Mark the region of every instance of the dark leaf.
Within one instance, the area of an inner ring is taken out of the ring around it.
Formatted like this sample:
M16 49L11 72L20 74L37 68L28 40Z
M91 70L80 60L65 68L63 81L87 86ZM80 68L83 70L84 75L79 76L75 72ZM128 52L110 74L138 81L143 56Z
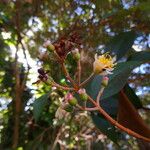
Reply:
M123 57L132 46L136 37L137 37L136 33L132 31L128 31L130 32L124 32L119 34L114 37L106 47L106 49L105 47L106 51L110 51L115 53L117 55L117 59L119 59Z
M134 107L138 109L141 108L142 108L142 104L139 98L131 87L127 84L126 84L124 88L124 92L127 96L130 101L134 106Z
M113 95L118 93L124 86L125 85L130 74L132 70L136 67L141 64L141 62L135 61L130 61L128 62L118 63L115 69L114 70L112 75L110 75L110 80L108 86L105 88L104 93L102 97L102 99L108 98L109 97Z
M99 130L100 128L100 131L106 135L107 135L107 137L113 141L113 142L117 144L117 142L119 138L119 134L116 130L114 126L109 123L105 118L102 117L104 116L100 116L102 115L92 113L92 116L91 114L94 123Z
M128 58L129 61L142 61L147 62L145 61L150 61L150 52L148 51L140 51L142 52L137 52Z

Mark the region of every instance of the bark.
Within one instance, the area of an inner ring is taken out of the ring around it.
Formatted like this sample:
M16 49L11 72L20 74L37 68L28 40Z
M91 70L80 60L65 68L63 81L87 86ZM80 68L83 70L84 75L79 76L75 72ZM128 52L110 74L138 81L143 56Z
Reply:
M16 148L18 144L19 138L19 131L20 121L21 105L22 89L21 90L20 79L18 66L16 61L15 72L15 80L16 82L15 87L15 91L14 106L14 111L15 109L14 114L14 126L13 139L13 143L12 148Z

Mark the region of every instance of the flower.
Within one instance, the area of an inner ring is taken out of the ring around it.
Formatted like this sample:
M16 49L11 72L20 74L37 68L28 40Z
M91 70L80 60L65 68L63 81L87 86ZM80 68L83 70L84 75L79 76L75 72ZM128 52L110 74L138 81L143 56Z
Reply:
M96 53L95 58L95 60L93 64L94 72L96 74L104 75L111 74L112 74L113 69L114 71L114 66L117 64L113 62L117 61L116 60L116 57L113 57L113 58L107 53L104 54L99 56L98 57Z

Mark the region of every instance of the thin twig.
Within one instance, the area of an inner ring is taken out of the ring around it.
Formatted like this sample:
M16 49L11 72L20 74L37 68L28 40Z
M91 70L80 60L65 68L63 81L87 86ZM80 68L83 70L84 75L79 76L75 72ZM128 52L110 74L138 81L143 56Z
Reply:
M61 126L56 137L53 145L51 150L55 150L55 148L57 144L62 131L62 127L64 126Z
M91 73L91 74L86 80L81 83L79 87L83 87L85 85L91 80L94 75L94 73Z
M20 43L22 47L24 56L27 64L28 69L30 69L30 67L27 57L26 53L26 49L23 43L22 44L22 40L20 40Z
M85 107L83 107L79 105L77 105L78 108L85 111L94 111L99 109L96 107L91 108Z
M63 71L67 79L71 82L75 89L78 89L78 87L74 80L71 78L66 68L64 63L61 63Z
M98 105L99 105L100 98L102 95L105 88L106 87L102 86L97 96L96 100Z
M81 81L81 59L79 59L78 64L78 85L80 85Z
M60 88L66 90L74 91L74 88L66 87L67 86L62 86L57 83L53 81L51 84L53 85L51 86L54 86L58 88Z

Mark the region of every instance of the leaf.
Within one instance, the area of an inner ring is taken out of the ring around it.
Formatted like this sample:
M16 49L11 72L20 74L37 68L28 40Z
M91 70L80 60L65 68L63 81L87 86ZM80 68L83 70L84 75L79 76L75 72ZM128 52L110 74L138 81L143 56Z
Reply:
M100 89L101 85L102 76L96 75L98 76L96 76L87 84L86 89L86 90L90 96L94 99L96 99L98 93Z
M129 61L144 61L145 62L150 61L150 52L148 51L140 51L142 52L137 52L128 58Z
M48 102L49 94L48 92L47 94L45 94L40 97L34 101L33 108L33 114L36 121L38 120L44 108Z
M126 84L124 88L124 92L127 96L130 101L134 106L134 107L138 109L141 108L142 108L142 104L139 98L131 87L127 84Z
M100 131L106 135L107 135L107 137L113 141L113 142L117 144L118 138L119 140L119 135L114 126L109 123L105 118L102 117L104 116L100 116L102 115L92 113L91 116L94 123L99 130L100 128Z
M132 31L127 31L129 32L124 32L119 34L114 37L106 47L105 50L108 51L114 52L117 56L117 59L119 59L123 57L132 46L134 42L135 38L136 40L137 35L136 33Z
M121 92L119 94L119 105L118 118L118 122L124 126L143 136L149 138L150 138L150 130L141 117L126 95L122 89Z
M113 73L110 77L110 79L107 87L105 88L104 93L102 96L102 99L105 99L113 95L118 93L124 86L125 85L130 74L132 70L136 67L141 64L141 62L135 61L128 61L130 62L126 62L118 63L116 67L113 72Z

